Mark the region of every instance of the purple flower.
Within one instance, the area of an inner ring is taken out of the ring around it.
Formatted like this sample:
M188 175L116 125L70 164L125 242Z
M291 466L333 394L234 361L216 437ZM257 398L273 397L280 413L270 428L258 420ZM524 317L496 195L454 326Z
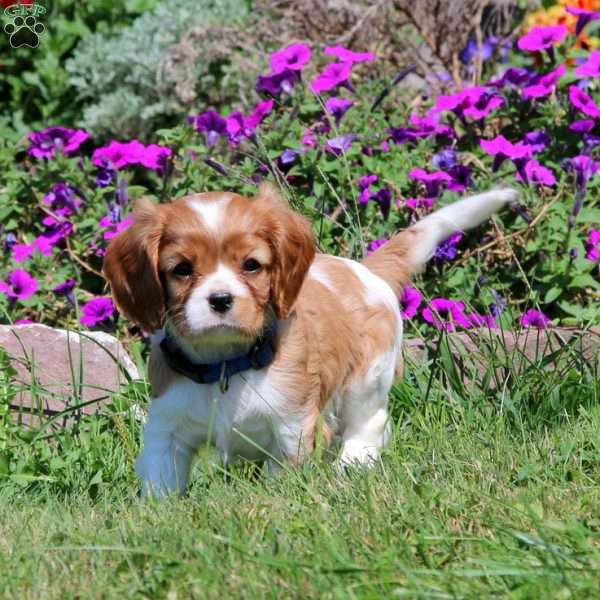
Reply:
M458 249L457 247L464 235L460 232L455 232L448 238L439 244L435 252L435 259L438 264L448 261L451 261L455 259L458 253Z
M361 204L367 204L373 194L369 187L378 181L378 176L373 174L369 175L365 175L359 178L358 183L359 188L361 193L360 194L359 200Z
M508 304L507 300L500 295L496 290L492 288L491 293L494 298L495 302L490 305L490 312L495 318L499 318L506 308Z
M75 130L62 127L51 127L41 131L30 133L28 137L31 144L27 151L31 155L37 158L54 159L56 150L68 156L76 152L83 143L90 138L90 134L83 130Z
M464 313L465 306L463 302L444 298L434 298L422 312L423 318L437 329L451 332L454 331L457 325L461 326L465 328L470 328L471 324Z
M311 89L315 94L319 94L337 89L340 85L346 87L352 91L349 81L352 69L352 63L347 62L345 63L334 63L327 65L321 74L311 83Z
M257 78L256 89L257 93L269 95L277 97L283 93L290 95L292 93L294 86L300 79L299 72L291 69L286 69L278 73L265 75L261 75Z
M23 269L17 269L11 273L6 281L0 281L0 291L8 296L12 301L21 300L25 300L31 297L37 292L39 285L36 279Z
M432 165L437 169L441 169L445 170L449 169L457 164L458 160L456 151L452 148L447 148L440 151L432 156Z
M35 242L31 244L22 244L16 243L12 245L11 249L13 258L16 262L21 263L29 259L37 248Z
M368 52L363 53L355 52L341 46L336 46L332 47L326 47L323 52L327 55L333 55L342 63L347 63L351 64L363 62L370 62L376 60L375 54Z
M600 117L600 107L598 107L592 98L577 86L569 86L569 99L573 106L585 114L595 118Z
M338 127L343 117L348 110L353 104L351 100L344 98L331 97L327 100L325 105L327 110L334 118Z
M523 142L531 147L534 154L544 151L550 143L550 139L546 131L542 130L538 130L527 133L523 138Z
M554 26L540 26L534 27L525 35L520 38L517 42L517 47L521 50L535 52L550 49L556 44L560 43L566 36L568 32L567 26L562 25Z
M576 177L576 186L578 196L583 197L586 191L588 182L600 168L600 164L589 157L585 155L579 155L567 160L564 164L567 170L574 172Z
M6 233L5 244L6 250L11 250L16 243L17 245L17 237L15 233L13 232L8 232Z
M113 317L116 309L111 299L107 297L96 297L91 300L82 307L82 315L79 321L84 325L91 327L97 325Z
M512 67L507 69L499 79L491 80L489 81L488 85L494 87L502 88L510 86L519 88L524 85L529 83L532 79L533 75L528 69Z
M586 242L586 259L593 262L600 262L600 230L596 229L592 229L588 234L588 238Z
M465 64L470 64L477 56L481 57L482 62L489 60L493 55L498 45L499 41L497 37L493 36L483 41L481 47L475 38L471 37L464 48L459 55L460 60Z
M76 302L75 303L74 289L76 285L76 279L69 279L58 285L54 287L52 291L57 294L61 295L65 295L70 304L75 306Z
M584 9L572 7L573 6L565 6L567 12L578 17L575 31L575 35L578 36L583 30L589 22L600 19L600 15L596 12Z
M26 325L35 324L34 321L33 321L29 319L20 319L15 321L14 321L13 325L21 326Z
M107 165L106 168L101 168L96 176L96 183L97 187L102 188L108 187L114 180L116 171L109 166L111 165Z
M539 329L544 329L550 324L550 319L543 313L535 309L530 309L521 315L520 322L521 326L526 327L533 327Z
M525 98L541 98L550 95L554 90L561 77L566 73L566 66L562 63L558 68L543 75L539 75L532 79L529 85L523 89L522 93Z
M67 217L77 212L82 204L82 200L75 196L76 192L69 184L62 182L54 185L49 193L44 196L44 203L52 208L57 215Z
M554 186L556 183L556 179L552 170L541 165L537 160L531 159L524 165L524 170L527 180L525 181L534 184L549 186ZM520 181L524 181L524 179L519 172L515 178Z
M450 176L452 180L448 182L448 190L456 192L462 192L469 188L472 184L472 169L464 165L457 164L449 169L447 172Z
M307 146L311 148L316 148L318 145L318 141L317 137L315 133L312 129L308 128L304 132L301 141L302 144Z
M138 163L147 168L158 171L162 171L165 168L168 158L173 154L170 148L154 144L151 144L144 149Z
M420 182L425 186L428 198L437 198L438 195L443 184L446 184L452 181L452 177L443 171L440 171L429 173L423 169L419 168L414 168L409 173L409 177Z
M389 128L390 138L394 143L399 145L422 138L429 137L433 135L446 138L451 141L456 135L454 131L450 126L444 125L439 123L439 115L436 113L431 113L423 118L413 113L410 118L411 127Z
M600 77L600 51L593 51L588 57L587 61L578 67L575 72L577 76L582 77L589 78L593 78Z
M286 170L290 168L297 160L301 153L300 151L292 149L285 149L280 156L278 160L278 164L282 170Z
M353 142L357 140L359 136L355 134L347 134L338 137L327 140L325 146L325 150L334 154L339 155L348 151Z
M217 143L220 137L226 134L226 120L214 111L206 111L206 112L193 116L188 117L188 122L199 132L205 133L207 146L210 147Z
M422 294L415 288L407 285L403 290L402 295L400 299L401 313L402 318L407 319L413 318L417 313L423 299Z
M273 74L278 74L286 70L301 71L311 59L312 54L309 46L301 43L297 43L275 52L271 56L270 63Z
M391 203L392 195L390 189L387 187L383 187L376 192L372 195L371 199L377 202L384 218L386 220L388 219L391 207Z
M384 245L389 241L385 239L378 239L370 242L368 247L367 254L369 255L371 254Z

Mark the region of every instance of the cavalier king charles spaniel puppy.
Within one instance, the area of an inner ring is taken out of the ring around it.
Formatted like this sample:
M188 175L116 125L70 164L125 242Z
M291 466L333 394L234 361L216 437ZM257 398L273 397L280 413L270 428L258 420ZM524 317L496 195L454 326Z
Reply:
M119 310L152 335L149 375L154 397L145 427L143 451L135 466L143 482L143 494L159 496L186 491L192 459L200 444L211 442L228 462L236 459L267 460L274 467L284 462L295 465L313 451L317 435L328 442L335 435L341 442L339 465L372 464L391 437L391 424L388 412L388 392L402 371L400 295L413 273L420 271L440 243L453 233L476 226L518 195L514 190L500 189L463 199L425 217L360 262L318 253L310 222L292 210L271 186L263 186L254 200L229 192L191 194L168 204L156 205L142 198L134 209L134 223L110 242L103 267Z

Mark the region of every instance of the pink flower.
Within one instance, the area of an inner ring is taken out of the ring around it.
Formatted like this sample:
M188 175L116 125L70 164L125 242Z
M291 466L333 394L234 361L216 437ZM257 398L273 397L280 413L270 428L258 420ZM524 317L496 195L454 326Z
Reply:
M273 74L279 74L287 69L297 71L301 71L311 59L311 50L309 46L301 43L297 43L275 52L271 56L270 63Z
M350 87L349 80L352 69L352 63L333 63L326 66L323 72L312 82L311 87L312 91L316 94L331 91L341 86Z
M585 114L595 118L600 117L600 109L593 100L592 97L587 94L577 86L573 85L569 87L569 98L574 107L578 109Z
M36 279L23 269L17 269L11 273L6 281L0 281L0 292L4 293L12 300L25 300L31 297L37 292L39 285Z
M272 111L274 106L274 100L266 100L258 103L253 112L244 121L245 128L254 132L256 129Z
M422 294L415 288L407 285L403 290L400 300L402 318L407 319L413 318L417 313L423 299Z
M127 217L120 222L114 223L110 216L107 215L100 220L99 225L102 229L107 229L103 234L103 238L106 240L112 239L112 238L117 236L120 232L124 230L131 225L134 221L134 217Z
M324 51L325 54L335 56L340 62L353 64L363 62L368 62L376 60L375 54L368 52L363 53L355 52L341 46L335 46L333 47L326 47Z
M302 144L310 147L311 148L316 148L318 144L318 140L316 135L312 129L308 128L304 132L301 140Z
M583 119L585 120L580 120L572 122L569 126L569 130L576 133L587 133L593 130L595 126L595 121L590 119Z
M586 259L593 262L600 262L600 230L596 229L592 229L588 234L588 238L586 242Z
M172 153L171 149L169 148L154 144L151 144L144 149L139 160L140 164L147 168L159 171L164 168L168 159Z
M526 327L533 327L539 329L544 329L550 324L550 319L543 313L535 309L530 309L521 316L520 321L521 326Z
M490 329L498 329L498 324L495 317L492 315L483 315L476 313L471 313L467 315L467 319L473 328L477 328L486 327Z
M557 26L534 27L525 35L520 38L517 43L518 48L522 50L534 52L552 48L556 44L560 43L567 35L568 31L567 27L563 25L555 25Z
M82 315L80 319L81 323L89 327L92 327L105 321L113 317L116 309L111 299L107 297L98 297L92 299L82 307Z
M516 180L547 186L554 186L556 183L556 179L551 169L543 166L535 159L530 159L525 165L524 169L527 180L519 173L516 174Z
M447 331L454 331L457 325L466 328L470 328L471 324L464 312L465 306L463 302L444 298L434 298L422 312L423 318L437 329Z
M413 211L421 208L429 210L433 208L436 201L436 197L424 197L422 198L406 198L404 202L406 206L407 206ZM400 206L400 202L396 203Z
M543 75L539 75L532 81L530 85L524 88L522 93L525 98L539 98L548 96L553 92L560 79L566 72L566 66L562 63L558 68Z
M588 56L588 60L580 66L575 71L576 75L580 77L591 78L600 77L600 51L594 51Z
M115 169L120 169L128 165L139 163L145 148L138 140L134 140L124 143L113 140L106 146L98 148L93 152L92 159L93 164L100 167L104 167L108 163Z
M77 151L82 144L90 138L90 134L83 130L75 130L62 127L50 127L39 132L31 132L28 137L32 145L28 149L29 154L37 158L53 159L57 150L68 156Z
M492 112L505 103L505 100L494 91L484 87L478 86L467 88L453 95L443 95L438 98L435 110L436 112L448 110L454 112L460 117L469 117L475 120L479 120L486 117Z
M570 6L565 6L567 12L578 17L576 26L575 35L578 36L589 22L600 19L600 15L596 12L584 9L574 7Z

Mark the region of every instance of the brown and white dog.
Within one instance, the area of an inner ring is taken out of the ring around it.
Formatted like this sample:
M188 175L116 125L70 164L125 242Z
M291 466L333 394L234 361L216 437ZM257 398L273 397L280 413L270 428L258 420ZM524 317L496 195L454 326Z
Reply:
M474 227L517 196L514 190L501 189L466 198L429 215L360 262L317 253L310 223L289 208L272 187L263 186L255 200L231 193L206 193L189 195L170 204L156 205L141 199L134 208L135 223L110 242L103 269L120 310L147 331L153 332L149 374L154 396L145 430L144 448L135 468L144 482L143 492L158 495L185 491L192 459L200 443L211 441L229 461L239 457L296 463L313 450L318 429L323 426L325 440L336 434L341 440L340 464L372 464L390 437L391 427L387 407L390 388L402 369L402 325L398 298L413 273L421 270L440 242L454 233Z

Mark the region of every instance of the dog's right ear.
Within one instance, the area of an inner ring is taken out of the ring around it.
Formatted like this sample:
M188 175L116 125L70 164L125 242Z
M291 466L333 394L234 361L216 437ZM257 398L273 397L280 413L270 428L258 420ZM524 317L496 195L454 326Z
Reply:
M162 326L165 310L164 292L160 279L158 267L159 246L164 227L164 219L163 210L147 199L139 199L133 211L134 223L114 238L109 244L103 266L103 273L110 284L115 302L120 311L148 332L154 331Z

